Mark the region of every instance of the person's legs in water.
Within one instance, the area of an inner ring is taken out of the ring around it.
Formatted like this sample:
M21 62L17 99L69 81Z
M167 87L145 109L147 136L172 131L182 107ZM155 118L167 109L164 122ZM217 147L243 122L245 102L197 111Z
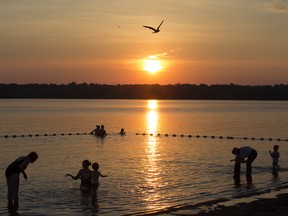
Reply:
M235 163L234 168L234 176L233 174L234 183L235 185L239 185L240 183L240 176L241 164L239 163Z
M13 174L6 179L7 181L8 193L7 191L8 205L8 210L11 211L17 211L19 206L18 198L19 184L19 174L15 173L16 174Z
M249 155L246 162L246 180L248 184L251 184L252 182L252 164L254 160L255 160L257 156L257 152L256 150L252 150Z

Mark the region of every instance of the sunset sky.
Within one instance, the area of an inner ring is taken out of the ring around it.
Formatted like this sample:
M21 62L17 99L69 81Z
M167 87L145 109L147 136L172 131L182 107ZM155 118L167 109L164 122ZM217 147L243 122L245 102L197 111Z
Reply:
M203 84L227 84L231 83L244 85L281 84L288 84L288 0L8 0L0 0L0 83L53 83L57 84L74 82L78 83L121 84L173 84L178 83ZM159 33L153 34L151 30L141 26L146 25L156 27L164 20ZM150 61L156 62L155 73L150 73L144 63Z

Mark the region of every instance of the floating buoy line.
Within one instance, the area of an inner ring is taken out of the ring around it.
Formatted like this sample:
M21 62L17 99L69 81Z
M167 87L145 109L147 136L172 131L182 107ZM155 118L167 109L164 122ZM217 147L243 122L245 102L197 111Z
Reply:
M279 138L275 138L251 137L244 137L224 136L214 136L202 135L198 135L170 134L167 133L163 134L157 133L159 134L147 133L136 133L135 135L149 136L164 137L175 137L198 138L209 139L207 138L214 139L224 139L231 140L235 139L240 140L245 140L272 141L278 141L276 142L284 141L288 142L288 139ZM88 135L92 135L94 134L87 133L83 132L85 133L66 133L40 134L29 134L23 135L25 134L19 135L8 135L0 136L0 137L5 138L16 138L33 137L37 137L66 136L73 136ZM120 135L118 134L113 134L114 135ZM108 134L108 135L112 135L112 134Z
M284 139L278 138L277 139L273 138L266 138L260 137L262 138L252 137L243 137L225 136L217 136L199 135L189 135L179 134L181 135L173 134L163 134L141 133L136 133L136 135L141 135L146 136L144 135L153 136L161 137L159 136L170 137L180 137L197 138L201 138L208 139L206 138L217 139L226 139L231 140L235 139L250 140L270 141L288 141L288 139Z
M52 134L29 134L23 135L25 134L19 135L8 135L0 136L0 137L9 138L17 138L22 137L20 138L29 137L39 137L43 136L41 137L56 136L65 136L80 135L91 135L88 133L64 133L58 134L54 133Z

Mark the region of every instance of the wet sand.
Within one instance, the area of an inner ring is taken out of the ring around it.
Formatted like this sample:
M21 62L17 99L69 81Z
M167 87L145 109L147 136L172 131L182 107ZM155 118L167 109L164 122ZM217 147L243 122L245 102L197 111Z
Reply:
M214 209L207 212L203 212L193 215L200 216L232 216L230 215L237 216L287 216L288 214L288 194L279 194L276 198L262 199L257 200L249 203L242 203L232 206L219 206ZM189 214L182 214L175 214L178 215L190 215Z

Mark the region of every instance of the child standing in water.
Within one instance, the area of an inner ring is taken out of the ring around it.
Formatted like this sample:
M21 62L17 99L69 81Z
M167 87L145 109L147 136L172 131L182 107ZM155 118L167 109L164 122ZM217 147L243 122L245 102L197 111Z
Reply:
M278 145L274 145L273 148L274 151L273 152L269 151L270 154L272 158L272 164L273 168L279 168L278 162L279 160L280 155L279 150L278 152L279 147Z
M84 160L82 163L82 169L79 170L76 176L74 176L70 174L69 173L65 175L66 177L69 176L73 179L75 180L79 179L81 180L80 191L82 192L86 192L86 193L90 192L92 185L91 176L92 178L92 172L89 168L89 167L91 164L92 163L88 160Z
M103 177L107 177L107 175L102 175L100 171L98 171L99 167L99 164L97 163L93 163L92 166L93 169L92 174L92 182L91 199L91 205L95 204L96 202L96 198L97 190L99 186L99 176Z

